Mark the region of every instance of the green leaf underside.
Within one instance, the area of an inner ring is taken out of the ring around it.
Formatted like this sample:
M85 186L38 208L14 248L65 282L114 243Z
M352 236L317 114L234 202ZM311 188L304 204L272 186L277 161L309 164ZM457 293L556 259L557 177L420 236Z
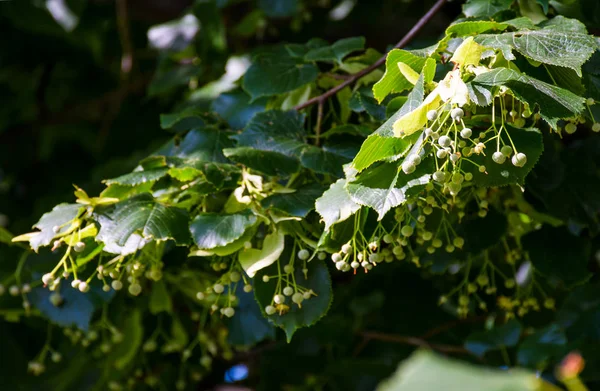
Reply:
M399 163L383 163L375 167L369 169L360 174L357 178L346 185L347 190L352 200L358 204L372 208L377 212L380 221L390 209L400 205L410 196L419 193L430 180L434 168L432 159L425 159L412 174L405 174L400 168Z
M509 125L507 130L516 147L518 152L527 154L527 163L522 167L517 167L513 165L509 157L503 164L498 164L493 161L492 156L496 149L496 142L489 142L484 150L485 155L472 155L467 158L478 164L486 166L486 172L483 173L479 172L478 167L467 161L463 161L462 165L462 169L473 174L473 183L478 186L485 187L503 186L511 184L524 184L525 179L528 174L533 168L539 159L543 151L543 144L541 132L537 129L533 128L525 129L514 128ZM506 145L511 145L507 136L503 133L502 139Z
M332 184L328 190L324 192L322 196L316 200L315 204L316 210L320 215L325 223L325 231L329 230L333 224L346 220L348 218L360 209L360 205L353 201L346 189L346 179L340 179L333 184Z
M476 366L456 360L446 358L424 350L415 353L408 359L403 362L392 377L380 384L375 391L484 391L560 391L557 387L537 377L535 373L519 369L512 369L508 371Z
M503 348L516 346L520 338L522 330L520 323L514 319L505 324L497 326L490 330L478 332L476 332L470 335L465 342L465 348L479 357L483 357L486 352Z
M71 228L70 222L77 217L83 208L78 204L61 204L54 207L52 211L44 214L34 226L34 228L41 230L31 237L29 241L32 249L37 252L40 247L49 245L56 236L66 232ZM54 227L60 227L59 231L54 233Z
M272 195L262 200L261 204L266 208L271 208L282 211L291 216L302 217L306 217L310 211L314 209L315 205L315 200L323 194L323 188L317 184L310 184L297 189L292 193L281 193Z
M247 210L236 214L210 213L201 213L193 219L190 225L190 230L193 240L200 249L211 249L224 246L230 244L240 237L251 227L257 222L257 218L251 211Z
M386 60L386 70L384 75L373 87L373 93L376 100L380 102L388 95L392 93L398 93L412 88L413 86L401 73L398 66L398 62L404 63L414 70L415 72L420 73L425 63L426 58L401 49L394 49L388 53Z
M109 252L114 251L121 254L135 252L135 244L142 245L141 240L164 240L173 239L177 245L184 245L189 244L190 236L188 228L188 213L181 209L164 205L156 201L150 194L144 193L120 202L111 207L98 212L96 216L100 225L100 230L96 239L106 245L104 250Z
M473 85L485 88L491 88L497 86L504 86L510 89L514 94L516 98L533 106L538 105L541 117L553 127L556 128L559 119L572 117L581 113L584 109L584 105L585 99L576 95L565 89L545 83L526 75L510 69L504 68L499 68L479 75L471 82Z
M302 302L302 308L298 308L297 304L292 304L291 298L287 297L285 305L291 306L289 312L282 315L277 314L271 315L265 315L264 310L267 305L271 305L277 284L273 279L267 283L262 282L263 275L272 275L277 274L277 264L262 270L255 276L255 281L261 281L260 283L255 285L255 297L264 314L275 326L281 327L285 332L289 343L293 335L298 328L310 326L314 324L326 314L330 306L333 299L330 275L326 266L322 260L314 259L306 265L308 272L308 278L307 280L302 272L302 267L295 267L295 280L298 285L304 288L313 290L317 296L313 296L309 299Z
M306 64L290 56L285 48L283 48L272 52L260 54L253 61L253 63L247 71L243 80L243 88L249 93L253 100L263 96L270 96L285 93L296 89L317 79L319 70L317 66L313 64Z

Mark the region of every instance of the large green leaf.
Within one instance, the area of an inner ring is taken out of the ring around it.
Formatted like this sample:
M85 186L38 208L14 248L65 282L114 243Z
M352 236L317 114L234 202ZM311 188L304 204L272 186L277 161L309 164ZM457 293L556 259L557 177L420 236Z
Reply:
M278 275L278 265L273 265L268 268L262 270L256 275L255 281L262 281L255 286L255 297L265 316L275 325L282 328L286 333L288 343L298 328L310 326L314 324L326 314L330 306L333 299L330 276L326 266L323 261L315 259L307 264L307 274L308 278L305 277L301 267L296 267L294 274L296 284L306 289L312 289L316 295L302 302L302 307L300 308L296 305L291 303L291 298L288 297L285 304L290 307L288 312L281 315L277 313L273 315L266 315L265 311L265 307L272 304L273 297L276 293L277 283L276 278L273 278L267 283L262 282L263 275Z
M242 284L238 284L235 294L239 301L236 310L235 316L228 321L228 340L231 344L240 346L252 346L266 339L275 337L275 329L262 314L253 293L246 293L243 289Z
M29 234L21 235L12 239L14 241L29 241L31 248L37 252L39 248L50 244L57 235L64 235L77 227L72 222L81 212L83 208L80 204L59 204L53 208L51 212L45 213L37 223L32 227L40 230ZM55 227L58 228L55 233Z
M301 187L290 193L277 193L266 198L260 203L266 208L272 208L284 212L290 216L305 217L309 212L315 208L315 200L323 194L324 188L317 184L310 184Z
M307 61L324 61L341 63L344 58L345 57L352 52L364 49L365 41L365 37L353 37L351 38L345 38L335 42L335 43L330 46L320 47L309 50L303 58Z
M62 297L62 304L56 307L49 298L54 293L45 287L39 286L33 289L27 296L33 307L40 311L51 323L64 327L70 327L74 326L84 331L88 330L95 311L107 303L113 298L115 291L106 292L102 291L100 284L90 283L91 290L84 294L78 290L71 287L71 279L66 279L60 286L56 292Z
M463 13L468 17L478 17L489 18L501 11L508 10L513 2L513 0L468 0L463 6Z
M227 158L268 175L275 176L285 176L297 172L300 167L300 162L294 157L287 156L278 152L258 150L252 147L240 147L236 148L229 148L222 150Z
M285 235L280 231L276 231L266 236L263 242L261 249L249 248L239 253L239 263L247 274L252 278L259 271L271 265L278 260L284 249L285 245Z
M95 217L101 226L96 239L105 244L105 251L125 254L133 252L143 243L139 240L148 241L154 240L161 241L172 239L178 245L189 245L190 237L188 226L188 215L186 211L175 207L168 206L158 202L149 193L144 193L120 202L111 207L98 210Z
M378 161L387 160L396 160L405 154L418 136L417 134L404 138L399 138L394 136L393 125L398 119L418 108L423 103L424 97L424 77L422 76L418 80L401 109L387 120L378 130L368 137L363 144L359 152L354 159L352 164L354 168L360 172L374 163Z
M520 323L514 319L505 324L497 326L489 330L472 333L465 342L465 348L479 357L483 357L486 352L498 349L515 346L519 341L522 330Z
M166 176L169 170L168 168L155 168L147 170L136 171L120 176L116 178L105 180L104 183L109 186L115 184L129 186L136 186L144 183L157 181L163 177Z
M307 145L303 148L300 160L302 166L318 173L327 174L339 177L343 177L343 165L350 162L357 153L359 148L359 144L351 140L337 140L325 143L322 147L318 147L311 145Z
M419 351L403 362L392 377L379 385L377 391L503 391L559 391L560 389L551 384L546 382L534 373L519 369L512 369L508 371L496 369L480 367L443 357L427 351Z
M554 22L542 29L532 30L523 30L515 32L495 35L482 35L477 37L476 41L485 46L501 49L507 59L511 60L515 58L511 53L513 48L526 57L539 62L573 69L581 78L581 67L592 55L598 46L594 37L587 34L583 25L579 22L574 23L570 20L559 16L554 18Z
M195 217L190 224L190 230L193 240L200 249L211 249L227 245L239 238L251 227L257 222L257 217L249 210L233 214L215 213L202 213Z
M222 94L212 102L211 109L218 113L221 117L227 121L231 128L236 130L244 128L255 114L265 110L266 99L260 99L250 103L250 96L243 91L238 90L236 91Z
M544 275L549 283L554 284L562 284L567 287L580 283L584 281L591 276L587 269L588 262L590 258L590 242L584 238L574 236L564 227L555 227L545 226L541 229L530 233L524 236L521 240L524 249L528 252L530 260L538 272Z
M287 111L272 110L256 114L240 134L232 137L238 141L238 147L251 147L258 150L277 152L287 156L299 157L301 150L305 145L306 133L303 126L304 120L304 116L296 111Z
M318 75L318 69L316 65L312 64L306 64L299 60L290 56L288 52L284 47L283 48L260 54L254 58L252 64L245 74L243 82L243 88L249 93L253 100L263 96L270 96L289 92L316 80Z
M190 130L181 141L171 140L160 149L153 154L160 155L194 159L211 162L225 163L227 160L222 153L222 149L233 146L233 142L229 138L228 133L219 129L210 127Z
M345 220L360 209L360 205L353 201L346 189L346 179L339 179L338 181L331 185L329 189L323 193L321 197L316 200L315 204L316 210L321 216L325 224L325 231L328 231L332 225Z
M375 99L380 102L387 96L392 93L399 93L412 88L413 84L408 81L399 70L398 63L401 62L407 65L416 72L420 73L425 63L426 58L401 49L394 49L388 53L386 60L386 71L383 77L373 87L373 91Z
M498 23L500 22L481 20L483 21L466 21L455 23L451 25L446 29L445 34L448 36L454 36L458 37L481 34L482 33L491 30L497 30L502 31L509 27L509 25L505 23Z
M352 200L360 205L367 206L375 210L378 213L380 221L390 209L400 205L404 202L412 195L417 195L431 179L434 168L432 159L425 159L412 174L405 174L401 169L399 163L383 163L366 170L345 186Z
M517 167L513 165L510 158L507 158L505 162L501 164L494 162L492 158L493 154L496 150L496 142L488 143L484 151L485 155L472 155L467 158L480 165L484 165L487 170L483 173L479 172L478 168L465 160L462 164L462 169L473 174L473 183L478 186L487 187L492 187L503 186L511 184L524 184L526 177L538 161L543 151L544 146L541 134L539 130L534 128L524 129L514 128L511 126L507 126L507 131L519 153L525 153L527 157L527 163L522 167ZM509 139L503 130L502 139L507 145L511 145Z
M580 97L565 89L551 85L514 70L505 68L500 68L478 75L471 83L476 86L479 86L490 89L493 87L504 86L511 89L517 99L527 103L532 107L538 106L541 117L556 129L558 120L575 116L581 113L584 109L584 98Z

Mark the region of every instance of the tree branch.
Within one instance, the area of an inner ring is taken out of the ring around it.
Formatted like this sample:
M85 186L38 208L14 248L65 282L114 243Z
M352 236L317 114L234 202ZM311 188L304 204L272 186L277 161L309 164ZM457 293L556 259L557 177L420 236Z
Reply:
M450 353L471 354L468 350L461 346L442 344L432 344L421 338L388 334L378 332L364 331L359 334L367 341L375 340L380 341L397 343L421 347L427 348L444 353Z
M364 76L370 73L385 63L387 53L374 63L349 77L346 81L320 95L309 100L302 104L295 107L298 111L311 106L315 104L323 102L347 86L348 86ZM443 6L447 0L438 0L429 10L411 29L393 48L401 48L407 45Z

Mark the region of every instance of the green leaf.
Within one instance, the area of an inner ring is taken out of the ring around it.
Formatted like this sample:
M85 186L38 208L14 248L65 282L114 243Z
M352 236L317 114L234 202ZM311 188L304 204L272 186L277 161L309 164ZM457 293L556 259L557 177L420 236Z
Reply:
M191 251L189 256L197 256L204 257L216 255L222 257L233 254L243 248L245 243L252 240L256 232L256 225L247 230L242 236L230 243L224 246L220 247L216 247L210 250L200 249Z
M544 226L540 230L532 232L524 236L521 240L524 249L528 252L530 260L537 271L545 276L547 282L554 285L558 284L562 284L567 287L571 287L588 279L591 275L587 269L588 261L590 258L590 242L583 238L574 236L564 227L554 227Z
M456 360L445 358L424 350L415 353L401 365L392 377L380 384L376 391L484 391L559 391L560 389L551 384L544 381L534 373L519 369L501 370L476 366Z
M165 282L162 279L153 283L149 301L149 309L152 314L157 314L164 311L164 312L171 313L172 311L172 305L171 298L167 290Z
M316 80L318 75L318 68L313 64L306 64L290 56L285 47L271 52L263 53L255 57L252 64L245 74L243 82L243 88L249 93L253 100L263 96L270 96L289 92Z
M145 183L150 182L155 182L167 175L169 168L155 168L150 170L137 171L114 178L103 181L108 186L115 184L129 186L136 186Z
M324 192L322 196L316 200L315 204L316 210L320 215L325 223L325 231L328 231L332 225L345 220L351 216L360 209L360 205L353 201L346 189L346 179L340 179L333 184L332 184L328 190Z
M188 226L188 215L186 211L175 207L167 206L158 202L149 193L144 193L120 202L111 207L100 209L95 214L97 220L100 225L100 230L96 239L106 245L104 251L122 254L128 254L133 252L140 246L144 246L142 241L162 241L172 239L178 245L189 245L190 237Z
M385 119L386 114L385 110L385 106L378 104L376 100L372 97L372 93L370 89L366 87L362 87L353 93L349 102L348 101L349 107L352 111L361 113L362 111L367 113L377 120L381 121Z
M490 351L516 346L519 341L522 330L520 323L514 319L505 324L495 327L490 330L472 333L465 342L465 348L474 354L480 357L484 357L485 353Z
M195 159L203 161L225 163L228 161L223 154L221 149L233 146L233 142L230 140L227 132L211 127L196 129L189 131L182 140L178 142L172 140L165 144L164 146L154 153L154 155L170 156L175 157Z
M45 213L37 223L32 227L38 229L38 231L28 234L18 236L12 239L12 241L29 241L31 248L37 252L40 247L49 245L56 236L61 235L65 235L73 230L77 227L72 221L82 212L83 208L80 204L59 204L53 208L51 212ZM53 227L60 228L55 232Z
M513 2L513 0L468 0L463 6L463 13L468 17L477 17L490 18L497 13L503 11L508 10Z
M228 321L228 343L239 346L252 346L266 339L275 338L275 329L262 314L253 294L244 292L242 284L238 284L235 294L239 301L237 306L235 316Z
M517 354L517 359L520 365L536 368L544 365L552 358L557 359L561 358L568 353L567 340L563 330L556 324L552 324L544 328L525 338L519 346Z
M548 25L543 29L533 30L524 30L511 33L506 33L495 35L480 35L475 40L485 46L501 49L508 60L514 60L514 55L509 54L513 48L523 55L531 59L542 63L571 68L581 77L581 67L592 55L598 46L594 37L587 34L585 30L577 27L581 24L573 25L567 18L556 17L555 23ZM564 23L556 23L561 21Z
M424 77L420 77L413 89L409 94L406 102L398 112L391 117L375 132L365 140L359 152L353 160L352 166L360 172L377 161L396 160L403 156L408 150L419 135L414 134L404 138L399 138L394 136L393 125L398 119L418 108L422 103L424 99Z
M463 162L463 170L473 173L473 183L482 187L492 187L503 186L511 184L524 184L525 178L536 164L542 154L544 145L540 131L534 128L525 129L513 128L510 124L501 136L502 141L500 145L511 145L510 141L506 133L508 133L519 153L524 153L527 157L527 163L522 167L518 167L514 166L509 158L502 164L495 163L492 158L493 153L496 152L496 142L488 143L484 152L487 155L472 155L467 158L480 165L484 165L487 170L483 173L479 172L478 168L469 162Z
M237 148L228 148L223 150L226 157L234 161L259 171L267 175L276 176L285 176L297 172L300 167L300 163L296 158L287 156L279 152L265 151L258 150L252 147L241 147Z
M341 63L346 56L355 51L363 50L365 43L365 37L353 37L339 40L330 46L315 48L308 51L304 57L305 61L317 61L336 62Z
M93 316L96 310L102 307L103 304L110 302L114 295L115 291L103 292L100 286L93 283L90 284L91 288L89 292L83 294L70 286L72 279L68 279L62 282L56 292L59 293L63 300L62 304L58 306L53 305L49 297L54 293L45 287L40 286L33 288L31 292L27 296L33 307L40 311L51 323L64 327L70 327L74 326L84 331L88 331Z
M301 156L301 162L302 166L318 173L327 174L339 177L343 177L343 165L350 162L357 153L359 148L357 143L350 140L335 140L335 141L325 143L321 148L311 145L306 145L303 150Z
M579 287L571 293L563 303L556 316L556 322L567 331L567 336L571 339L577 339L583 336L595 341L600 341L600 330L597 326L597 320L600 316L600 288L600 284L587 284Z
M383 163L367 170L362 173L355 179L346 185L347 190L352 200L358 204L372 208L377 212L380 221L390 209L400 205L404 202L412 195L418 194L431 179L431 174L434 170L432 159L425 159L412 174L404 174L401 169L399 163Z
M493 21L466 21L452 24L446 29L445 34L448 36L456 37L460 37L480 34L490 30L495 30L502 31L509 27L509 25L505 23L501 23Z
M380 103L387 96L392 93L399 93L413 88L413 84L408 81L402 74L398 66L399 61L406 64L416 72L420 73L425 63L426 58L401 49L393 49L388 54L386 58L386 70L384 76L373 87L373 94L376 100Z
M489 89L493 87L504 86L511 89L516 98L523 102L528 103L531 107L538 106L541 117L555 129L559 119L574 117L583 112L585 99L576 95L565 89L545 83L522 73L506 68L499 68L479 75L473 79L472 84Z
M306 217L310 211L315 208L315 200L323 194L323 187L313 183L301 187L290 193L280 193L272 195L262 200L261 204L265 208L273 208L286 213L291 216L302 217Z
M294 15L299 11L300 7L299 0L259 0L258 3L259 8L268 16L274 18L279 18L290 17Z
M195 107L190 107L174 113L164 114L160 114L160 120L161 128L165 129L169 129L177 133L179 133L196 128L200 128L206 126L205 113L199 110Z
M312 261L306 264L308 278L305 278L301 267L295 267L294 275L296 284L301 287L307 290L312 289L316 295L307 300L303 300L301 309L296 304L292 304L290 298L288 297L285 304L289 306L289 311L283 314L266 315L265 308L267 305L271 305L278 285L277 279L273 278L267 283L262 282L263 275L272 275L277 274L278 266L274 265L268 268L262 270L255 276L255 281L260 281L255 287L255 297L264 315L276 326L281 327L285 332L289 343L293 335L298 328L311 326L324 316L327 312L333 299L330 275L324 262L315 258Z
M251 279L258 271L271 265L278 260L284 249L285 243L285 236L281 231L277 231L265 236L261 250L255 248L247 249L239 253L239 263Z
M231 128L235 130L244 128L255 114L264 111L267 101L266 99L260 99L250 103L250 97L243 91L240 90L222 94L212 102L211 109L215 111L221 117L227 121Z
M270 110L255 115L244 129L242 133L233 137L238 141L238 147L250 147L260 150L277 152L287 156L299 157L301 150L305 144L306 133L304 129L304 116L296 111L288 111Z
M122 328L123 339L121 343L117 344L113 351L110 354L111 359L107 362L112 362L115 368L122 370L126 368L135 358L142 343L144 334L143 329L143 323L142 314L139 309L133 309L128 314L128 316Z
M193 219L190 225L190 230L193 240L200 249L211 249L224 246L233 242L240 237L251 227L257 223L257 217L249 210L234 214L214 213L201 213Z

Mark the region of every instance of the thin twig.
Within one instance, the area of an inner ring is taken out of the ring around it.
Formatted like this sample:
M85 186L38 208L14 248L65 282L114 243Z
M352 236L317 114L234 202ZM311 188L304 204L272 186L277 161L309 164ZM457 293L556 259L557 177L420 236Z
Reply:
M444 353L450 353L471 354L468 350L461 346L442 344L436 344L428 343L426 340L416 337L395 335L377 332L366 331L359 334L368 341L373 340L397 343L421 347L427 348Z
M427 331L422 335L419 337L423 339L428 339L434 336L453 328L462 324L477 323L483 322L489 317L485 315L473 317L455 320L443 324Z
M317 147L320 146L320 140L322 123L323 115L323 101L319 101L318 104L317 119L315 129L315 144Z
M348 86L364 76L370 73L386 62L387 53L373 64L354 74L345 81L322 94L309 100L302 104L295 107L296 110L301 110L311 106L320 102L323 102L347 86ZM429 10L393 48L401 48L407 45L443 6L447 0L438 0Z

